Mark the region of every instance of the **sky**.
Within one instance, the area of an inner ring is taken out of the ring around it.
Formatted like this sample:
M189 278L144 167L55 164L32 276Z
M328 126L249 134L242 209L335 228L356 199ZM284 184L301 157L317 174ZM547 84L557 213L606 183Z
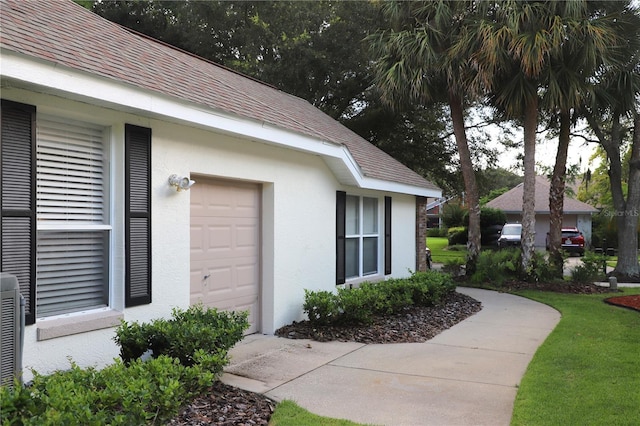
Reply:
M498 167L513 171L518 174L522 175L522 170L517 170L519 164L522 163L517 160L518 154L523 153L522 148L505 149L499 142L499 138L501 130L496 127L488 130L489 135L491 135L490 145L497 148L500 152L497 165ZM581 171L585 171L589 168L593 169L595 167L589 164L589 160L591 156L595 151L596 145L592 143L586 144L582 138L576 137L572 137L569 148L567 166L578 164ZM553 168L557 151L557 147L558 143L557 138L551 139L547 139L544 135L540 134L537 139L536 154L536 164L542 166ZM523 128L513 128L513 139L521 142L523 138Z

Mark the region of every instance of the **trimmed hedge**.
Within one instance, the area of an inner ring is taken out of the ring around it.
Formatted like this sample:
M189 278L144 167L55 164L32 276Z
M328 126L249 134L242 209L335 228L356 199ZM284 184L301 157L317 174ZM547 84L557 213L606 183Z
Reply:
M391 279L375 283L369 282L362 283L359 288L350 289L344 288L338 288L337 294L326 291L320 291L316 292L305 290L305 299L303 308L311 323L318 326L360 324L370 323L375 315L388 315L396 313L409 306L432 306L438 304L448 294L454 291L456 286L450 275L435 271L415 272L411 277L402 279Z

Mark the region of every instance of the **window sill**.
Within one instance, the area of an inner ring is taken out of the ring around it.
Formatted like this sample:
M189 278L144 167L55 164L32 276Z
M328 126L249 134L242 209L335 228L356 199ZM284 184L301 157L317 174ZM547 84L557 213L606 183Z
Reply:
M115 311L103 311L65 318L61 318L37 323L37 341L42 341L70 335L82 333L96 330L114 327L120 324L120 320L124 318L123 312Z

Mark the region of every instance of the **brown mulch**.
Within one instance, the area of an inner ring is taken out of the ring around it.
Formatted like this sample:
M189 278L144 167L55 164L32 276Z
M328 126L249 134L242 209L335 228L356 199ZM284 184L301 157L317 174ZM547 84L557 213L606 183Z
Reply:
M224 384L218 381L210 388L208 394L197 397L188 405L181 410L180 414L170 421L168 425L260 425L267 426L276 404L277 403L261 394L247 391Z
M549 282L534 283L519 281L512 281L506 283L502 286L505 291L527 290L529 289L569 294L602 294L612 292L611 288L599 286L592 284L565 282Z
M480 310L480 302L459 293L455 293L446 299L441 306L425 308L410 308L397 315L375 318L373 324L366 326L313 328L307 321L295 322L276 331L276 335L287 338L300 339L308 338L323 341L335 340L368 343L424 342ZM169 425L267 425L277 403L261 394L251 392L216 382L210 389L208 394L198 397L180 411L180 414L170 421ZM508 282L503 287L506 291L530 289L578 294L597 294L610 292L610 289L589 284ZM636 296L635 303L640 304L640 297ZM459 285L464 285L464 280L459 280Z
M629 295L627 296L621 296L605 299L605 302L614 305L631 309L638 311L640 311L640 295Z
M367 325L314 326L307 321L294 322L279 329L274 333L278 336L293 339L310 339L318 341L351 341L368 344L375 343L397 343L424 342L480 310L482 304L471 297L457 293L452 293L443 300L441 305L430 307L414 307L406 308L398 314L374 317L373 322Z

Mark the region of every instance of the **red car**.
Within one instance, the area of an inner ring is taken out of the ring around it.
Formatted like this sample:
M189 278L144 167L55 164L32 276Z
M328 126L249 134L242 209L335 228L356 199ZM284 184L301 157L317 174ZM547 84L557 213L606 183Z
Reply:
M570 253L576 253L580 255L580 256L584 255L585 249L585 240L583 235L577 228L573 227L568 227L566 228L562 228L561 233L562 245L562 249ZM546 247L549 249L549 233L547 233Z

